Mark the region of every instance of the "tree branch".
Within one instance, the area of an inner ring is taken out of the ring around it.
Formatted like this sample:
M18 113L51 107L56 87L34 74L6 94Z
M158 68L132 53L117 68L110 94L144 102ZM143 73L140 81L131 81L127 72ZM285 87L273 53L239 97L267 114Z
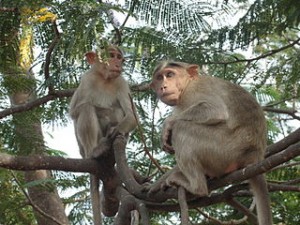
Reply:
M72 96L75 90L76 89L70 89L68 90L57 90L52 92L52 93L37 99L24 104L19 105L10 107L10 108L0 111L0 119L12 114L19 113L25 111L27 111L46 103L49 101L54 100L57 98L70 97Z
M296 115L297 111L298 110L291 109L293 110L282 109L278 109L270 107L263 107L263 110L270 112L285 114L289 115L293 118L299 120L300 120L300 117Z
M0 12L18 12L18 8L14 7L16 8L14 8L0 7Z
M265 157L268 157L277 153L281 151L291 145L296 143L300 141L300 128L291 133L286 137L276 143L272 144L267 147Z
M255 176L256 175L264 173L270 170L274 167L279 165L292 159L299 155L300 155L300 142L297 143L290 146L286 149L269 157L262 161L254 165L249 166L245 168L234 172L228 175L221 179L214 179L209 182L208 181L209 187L209 189L212 190L225 186L234 182L241 181L248 179Z
M245 62L250 63L250 62L259 60L266 57L271 56L294 46L295 45L299 44L300 40L300 38L298 38L298 39L287 45L277 49L272 50L264 54L260 55L259 56L247 59L238 59L233 61L221 62L210 62L210 61L205 64L219 64L224 65L238 63Z
M0 167L8 169L25 171L40 170L59 170L69 172L83 172L95 174L99 175L102 180L109 176L106 165L106 158L101 159L97 160L91 159L76 159L66 158L54 156L36 155L26 156L14 156L4 153L0 153Z
M25 111L27 111L44 104L52 100L54 100L58 98L71 97L76 89L74 88L75 89L59 90L53 90L47 95L36 99L27 103L11 107L0 111L0 119L13 114L18 113ZM145 89L149 89L149 84L147 84L141 88L143 89L141 90L135 90L138 91L142 91ZM136 86L132 86L133 91L134 90L140 86L138 85L134 85Z
M78 172L86 172L96 174L103 180L108 178L112 175L108 173L107 162L107 158L102 158L98 160L88 159L71 159L60 157L35 155L27 156L14 156L4 153L0 153L0 167L16 170L36 170L40 169L49 170L56 170ZM147 206L148 207L153 210L162 209L167 211L174 210L179 210L178 205L174 206L158 204L154 202L161 202L171 198L177 198L177 193L176 189L169 189L165 191L159 191L158 193L148 196L143 190L143 186L137 183L129 168L128 169L125 151L126 141L117 137L114 143L114 147L117 165L117 170L121 179L129 193L144 201ZM224 177L217 179L208 180L208 184L209 190L214 190L218 188L227 186L236 182L240 182L254 176L265 172L300 155L300 142L298 142L289 146L277 143L270 147L272 149L275 145L277 148L284 147L283 149L277 149L275 154L270 155L264 160L257 164L249 166L241 170L236 171ZM245 189L245 185L235 185L228 189L221 194L213 194L208 197L202 197L189 202L189 207L194 207L205 206L219 202L223 202L227 199L232 198L234 193L236 193L240 190ZM299 187L293 186L293 187L285 185L279 185L273 184L269 187L276 189L283 188L290 191L299 191ZM300 129L289 135L292 136L297 135ZM280 141L290 140L288 137Z

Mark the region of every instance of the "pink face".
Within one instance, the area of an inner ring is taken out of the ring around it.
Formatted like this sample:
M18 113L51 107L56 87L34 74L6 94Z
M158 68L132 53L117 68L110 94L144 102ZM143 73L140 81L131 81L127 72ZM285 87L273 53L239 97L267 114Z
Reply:
M109 74L108 78L112 79L117 77L120 76L120 75L122 71L122 67L124 60L123 56L119 50L113 48L109 48L108 51L108 55L106 68L109 72Z
M173 106L177 105L181 95L189 80L189 76L185 73L187 73L185 69L180 67L166 67L154 73L151 86L156 93L159 99L163 102L168 105Z

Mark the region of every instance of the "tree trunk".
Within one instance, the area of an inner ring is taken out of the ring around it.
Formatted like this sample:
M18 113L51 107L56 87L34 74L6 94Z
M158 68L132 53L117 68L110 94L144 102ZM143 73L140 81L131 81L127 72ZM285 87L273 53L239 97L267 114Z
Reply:
M28 185L29 201L33 208L37 221L39 225L47 225L70 224L66 215L65 212L63 203L58 194L55 186L49 181L53 178L50 172L45 170L38 170L34 171L30 171L24 172L25 181L34 183L33 185ZM39 113L37 109L35 110L14 115L13 119L15 128L15 143L18 153L25 155L30 154L45 154L45 149ZM35 97L29 92L25 92L20 90L20 91L12 95L11 100L12 105L16 105L25 103L33 99ZM31 79L33 78L27 77Z
M5 57L1 71L4 81L3 83L8 93L12 105L18 105L27 103L36 98L35 93L36 86L34 76L29 72L33 62L33 46L34 42L33 27L34 23L42 22L46 20L39 16L45 16L45 9L28 8L24 7L12 11L12 17L7 17L7 30L11 32L13 39L8 41L5 46L6 51ZM70 224L64 210L64 205L57 192L56 188L51 181L53 178L49 171L42 170L24 172L24 176L28 191L28 201L33 208L36 218L39 225L53 225L62 224L66 225ZM45 147L41 125L41 116L39 108L29 111L13 115L13 125L15 130L14 147L18 154L26 155L35 154L45 154Z

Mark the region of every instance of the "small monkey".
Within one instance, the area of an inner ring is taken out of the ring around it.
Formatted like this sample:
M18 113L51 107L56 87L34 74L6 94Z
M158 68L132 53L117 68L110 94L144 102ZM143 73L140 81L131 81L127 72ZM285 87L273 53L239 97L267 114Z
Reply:
M165 120L162 132L162 141L164 150L175 154L177 165L165 176L158 182L158 186L164 185L169 186L173 185L181 187L194 194L200 196L208 195L206 176L213 177L218 177L257 162L263 159L266 147L266 124L264 115L260 106L248 92L241 87L232 83L218 78L205 75L199 75L199 66L181 62L163 61L154 69L151 87L156 93L159 99L166 104L174 107L172 115ZM256 200L259 225L272 225L272 219L266 181L263 175L259 175L249 180ZM154 185L150 190L156 191L158 187Z
M129 85L121 75L122 67L124 60L122 51L117 46L109 46L107 50L108 54L106 59L94 52L89 52L85 54L87 61L92 67L82 76L80 84L73 96L70 103L70 115L74 122L75 133L82 158L100 158L110 150L113 138L118 134L122 134L126 136L137 126L136 114L130 96L130 92ZM91 174L91 194L94 222L95 225L101 224L99 185L99 178ZM117 203L116 209L119 203L116 199L112 199ZM102 210L105 215L105 205ZM102 190L108 194L109 191Z

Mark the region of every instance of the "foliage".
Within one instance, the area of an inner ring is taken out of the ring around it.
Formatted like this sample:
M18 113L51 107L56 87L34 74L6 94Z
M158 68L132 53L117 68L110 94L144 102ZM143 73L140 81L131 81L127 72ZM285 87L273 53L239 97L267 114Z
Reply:
M152 175L156 180L161 174L144 152L149 151L160 164L169 167L174 165L173 157L160 152L160 130L163 120L171 110L158 102L150 89L138 91L138 87L150 81L152 69L158 60L170 58L203 65L211 75L220 77L241 85L251 92L265 108L269 131L269 145L290 134L299 124L300 117L296 112L299 108L300 83L299 46L300 2L292 0L255 0L250 3L244 0L226 1L141 0L110 1L88 0L58 1L54 0L1 0L0 5L0 93L1 111L9 108L8 95L19 90L35 90L37 98L42 98L48 94L54 97L33 110L25 108L28 113L20 119L21 123L37 118L47 125L66 125L68 121L68 99L50 90L69 90L77 87L81 74L88 68L82 57L85 52L106 45L108 41L120 44L126 53L124 75L133 87L133 96L140 118L140 126L130 137L127 153L129 165L144 175ZM54 172L55 180L44 180L48 184L55 184L63 195L70 221L74 224L88 224L90 220L87 175L76 176L70 173ZM1 184L0 224L35 224L34 216L21 191L21 187L17 185L9 171L1 169L0 174ZM294 192L277 191L271 194L274 219L275 223L297 224L300 220L298 214L299 190ZM35 53L31 67L27 72L16 66L20 52L20 43L21 23L24 19L33 26L33 41L30 49ZM267 178L274 183L287 184L293 180L299 189L299 156L288 164L269 173ZM1 151L17 155L14 121L9 114L0 121ZM238 219L243 216L227 204L219 204L201 209L204 213L220 220ZM179 217L178 213L152 212L151 224L165 224L176 223ZM206 218L198 210L193 210L190 214L194 223L203 224L212 224L211 219ZM16 76L28 73L34 75L34 79ZM30 17L22 17L21 10L29 10ZM248 206L251 204L248 198L240 200ZM74 195L65 195L70 189ZM112 219L107 219L106 224L111 224ZM53 52L48 52L53 43ZM60 34L53 32L56 27ZM126 15L130 15L130 19L126 20Z

